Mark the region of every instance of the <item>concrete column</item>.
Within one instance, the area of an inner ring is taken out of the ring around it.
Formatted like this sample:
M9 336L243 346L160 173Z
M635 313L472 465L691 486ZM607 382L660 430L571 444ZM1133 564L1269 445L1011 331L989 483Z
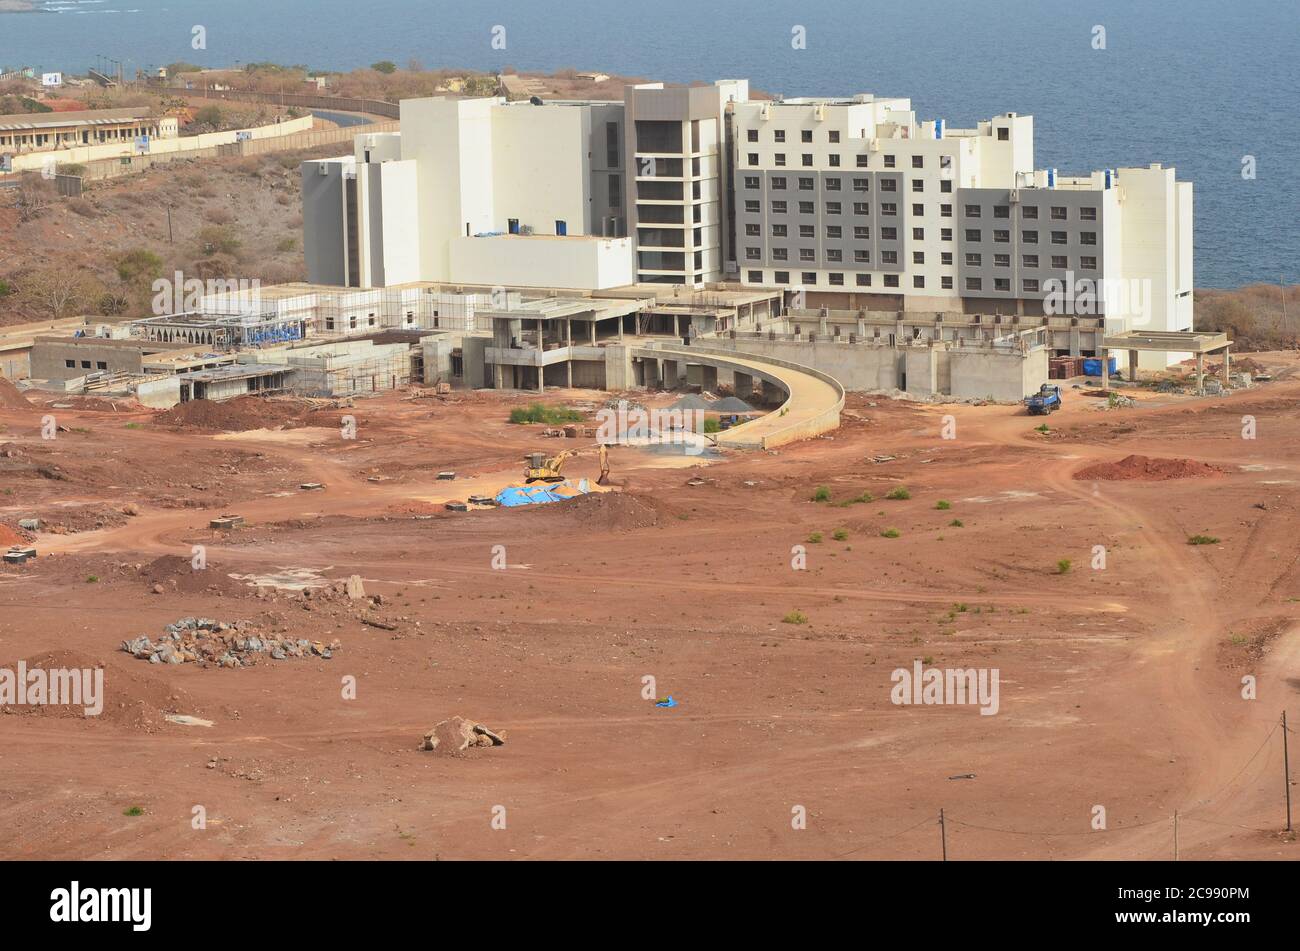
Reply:
M539 365L537 368L537 389L538 393L543 393L545 388L544 377L544 367Z
M621 314L617 319L618 323L618 338L621 342L624 337L624 318Z
M1226 347L1224 350L1223 386L1227 388L1229 381L1231 357L1230 352L1230 347Z
M1137 380L1138 361L1138 351L1134 350L1128 350L1128 378L1131 383Z
M572 347L572 319L566 319L565 322L566 342L566 346Z
M1102 347L1097 351L1100 357L1101 363L1101 387L1104 391L1109 389L1109 377L1108 373L1109 353L1108 349Z
M753 376L736 370L733 374L733 386L737 397L747 401L752 398L754 386L754 380Z
M772 382L767 380L763 380L762 385L762 389L764 401L768 403L779 403L784 402L786 393L783 388Z
M595 320L587 321L589 328L590 343L593 347L596 343L596 324Z
M1076 357L1081 355L1080 342L1080 333L1078 327L1072 327L1069 332L1069 338L1070 356Z
M1195 357L1196 375L1196 389L1197 395L1204 395L1204 354L1198 352Z
M572 360L565 361L566 373L566 384L569 388L573 388L573 369Z
M701 365L702 388L709 391L716 391L718 383L718 368L708 365Z

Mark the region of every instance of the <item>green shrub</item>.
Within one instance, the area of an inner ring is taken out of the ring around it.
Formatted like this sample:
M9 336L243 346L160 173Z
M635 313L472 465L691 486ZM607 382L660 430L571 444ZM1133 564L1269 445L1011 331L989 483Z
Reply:
M891 500L907 500L911 498L910 493L904 486L897 486L888 493L884 498Z
M946 500L939 500L934 507L938 510L947 510L951 509L951 503Z
M1188 544L1193 545L1207 545L1219 543L1219 538L1203 534L1198 534L1189 537Z
M901 536L901 532L895 528L887 528L880 533L882 537L889 538L897 538Z
M143 808L139 806L131 806L123 811L123 816L137 817L144 814Z
M809 536L807 540L808 543L817 544L822 542L823 538L823 534L820 532L812 532Z
M1057 573L1063 575L1069 572L1072 566L1072 560L1062 558L1057 563Z
M583 414L578 411L562 407L549 406L539 403L534 403L526 407L516 407L510 411L509 422L514 424L537 423L542 423L553 426L565 423L577 422L583 420Z
M846 529L841 528L835 530L832 535L832 538L837 541L845 541L850 536Z
M824 485L817 487L810 499L815 502L822 502L829 501L831 497L831 493L829 487Z
M949 524L950 527L964 527L963 521L959 519L953 519Z
M158 255L146 249L136 248L124 254L116 263L116 270L120 279L125 283L134 283L138 281L150 284L162 274L163 262Z
M782 619L782 623L801 625L809 622L807 617L802 611L794 610L785 615Z
M705 419L703 425L703 432L707 434L715 434L721 431L719 420L710 418L711 419Z

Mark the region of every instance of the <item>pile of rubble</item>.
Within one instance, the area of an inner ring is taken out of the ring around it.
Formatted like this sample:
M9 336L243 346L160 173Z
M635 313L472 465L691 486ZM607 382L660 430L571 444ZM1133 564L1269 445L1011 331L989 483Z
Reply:
M341 642L335 639L329 643L289 637L271 637L260 635L250 621L237 621L228 623L206 618L186 617L166 626L164 636L154 643L146 634L123 642L120 649L138 658L154 663L178 664L192 662L204 667L212 665L225 668L251 667L265 656L275 660L313 656L330 659L334 651L341 649Z
M506 739L506 731L492 731L485 726L458 716L440 722L425 734L419 749L444 753L456 753L471 747L490 747L503 745Z

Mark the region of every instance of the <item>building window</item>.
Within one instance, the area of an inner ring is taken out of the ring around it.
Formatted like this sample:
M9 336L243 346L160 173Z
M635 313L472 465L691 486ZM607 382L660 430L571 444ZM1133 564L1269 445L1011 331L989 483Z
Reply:
M869 178L859 177L855 177L853 180L853 190L856 192L865 192L869 191Z
M815 204L811 201L800 201L798 204L800 214L809 215L815 214Z
M771 227L773 237L786 237L788 233L787 225L783 224L773 224Z
M915 169L920 169L924 167L924 163L923 156L919 155L913 155L911 158L911 167Z
M915 193L920 193L924 192L924 179L912 179L911 184L911 190Z
M826 203L826 215L841 215L841 202L835 201Z
M1000 292L1010 292L1010 278L994 278L994 290Z
M952 193L952 181L949 179L943 179L940 183L940 189L942 193Z
M788 249L783 247L781 247L772 249L772 256L773 260L782 261L786 261L788 258Z
M994 254L994 263L996 267L1010 267L1010 254Z
M870 251L858 249L854 253L854 259L855 263L866 264L870 264Z
M746 258L749 260L761 260L761 247L746 247Z
M1080 256L1080 268L1083 270L1097 270L1097 258L1094 256Z
M784 167L786 164L786 157L784 153L774 153L774 164L778 167Z
M856 167L861 168L867 168L868 164L869 156L865 154L858 154L856 157Z
M799 236L802 238L815 238L815 227L811 224L799 226Z
M952 265L952 252L945 251L941 253L941 259L940 261L941 265L950 266Z
M881 202L881 214L884 216L897 216L897 204L892 202Z
M1009 206L1002 205L998 205L993 207L994 218L999 219L1008 219L1010 215L1010 210Z
M760 270L751 270L747 272L749 282L754 283L763 283L763 272Z
M871 275L866 273L860 273L856 275L856 282L857 286L864 286L868 287L871 286Z
M914 203L912 206L912 213L913 217L924 217L924 204Z
M833 272L828 275L829 284L837 286L841 286L844 284L843 273Z
M747 129L747 141L753 143L758 142L758 129Z
M1022 209L1022 219L1035 220L1038 218L1038 208L1035 206L1024 206Z
M841 156L837 153L829 155L829 165L832 167L841 167Z
M1036 293L1039 291L1039 283L1038 279L1024 279L1022 282L1023 292Z
M761 232L759 223L747 223L745 226L745 234L748 236L760 236Z
M881 252L881 265L897 265L898 261L898 252L886 250Z
M76 360L65 360L65 367L67 368L76 369Z
M867 203L863 202L853 202L853 212L857 215L869 215L869 208Z
M802 283L810 285L815 285L817 282L817 276L815 272L802 272L801 279Z
M913 275L913 288L922 289L925 287L925 280L924 276L918 275Z
M789 271L774 271L774 281L778 284L789 284Z
M826 237L830 239L840 239L842 236L842 226L836 225L828 225L826 228Z
M777 143L786 143L786 132L782 129L776 129L774 132L774 141Z
M914 227L912 230L912 236L914 240L920 241L924 241L924 229L919 227Z
M813 141L813 134L811 130L801 130L801 142L809 143Z
M775 200L771 202L771 210L773 214L785 214L787 211L787 202L783 200Z
M842 254L842 250L838 249L826 249L826 259L828 263L842 263L843 259Z
M965 216L969 218L977 218L981 217L982 210L980 205L975 204L966 204L964 210Z
M882 227L881 232L881 241L897 241L897 227Z
M951 228L942 228L940 234L941 240L949 242L953 240L953 232Z
M802 165L805 167L811 167L813 164L813 155L809 153L802 153L801 156Z
M978 243L982 241L982 233L980 229L965 229L965 239L967 242Z
M889 178L881 179L880 186L880 190L887 192L897 192L897 179Z
M1067 233L1063 231L1051 231L1051 243L1056 244L1067 244Z
M801 248L799 252L799 258L801 262L811 262L816 260L815 249L805 248Z
M883 163L885 168L896 168L896 157L893 155L883 155Z
M86 369L91 369L91 363L89 360L81 361L81 368Z
M1037 269L1039 265L1039 259L1037 254L1028 254L1022 256L1023 267L1028 268Z
M1022 231L1022 243L1029 244L1034 243L1038 243L1038 232L1026 230L1027 231Z
M947 290L953 289L953 278L950 276L941 276L941 288Z
M854 238L860 240L870 240L870 228L867 226L854 226Z
M1061 255L1053 255L1051 258L1051 267L1059 270L1068 268L1068 260L1067 256Z
M746 213L757 214L761 212L761 205L759 200L745 200L745 209Z
M896 274L888 274L884 276L884 283L886 287L893 288L899 287L899 276Z
M828 136L829 143L836 144L840 143L840 132L837 130L830 130Z
M744 184L746 189L758 189L760 186L760 178L757 176L744 176Z
M802 176L798 178L799 190L814 190L815 184L815 179L812 177Z
M1097 242L1097 237L1095 232L1080 232L1080 244L1087 246L1095 246Z
M618 174L610 174L608 177L608 203L610 208L617 208L621 207L621 176Z
M759 158L758 153L747 153L747 164L752 167L759 165Z
M965 286L967 291L978 291L982 290L982 279L977 277L967 277L965 280Z
M1005 127L997 128L997 137L998 141L1009 141L1009 128Z
M1086 221L1097 221L1097 209L1094 207L1082 207L1079 209L1080 219Z
M965 253L965 263L967 267L980 267L982 264L982 257L980 253Z
M913 264L922 265L925 263L925 256L923 251L913 251Z
M771 180L771 186L773 190L785 190L787 186L787 179L783 176L774 176Z
M949 218L953 216L952 205L950 204L941 204L941 217Z
M1051 220L1067 220L1067 209L1063 206L1051 206L1050 211Z
M840 191L842 182L841 178L825 178L824 183L825 189L829 191Z
M1009 243L1009 230L994 230L994 239L995 243Z

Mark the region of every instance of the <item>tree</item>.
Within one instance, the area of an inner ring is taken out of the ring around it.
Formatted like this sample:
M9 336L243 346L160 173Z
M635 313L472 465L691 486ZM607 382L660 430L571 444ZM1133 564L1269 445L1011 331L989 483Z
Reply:
M220 108L214 105L208 105L197 110L194 115L194 122L198 124L210 126L215 130L220 127L222 120L222 112Z
M385 60L372 64L371 68L377 72L388 75L396 72L397 68L396 64L390 61Z
M22 294L52 318L57 320L67 316L87 301L87 281L79 271L67 268L46 268L32 273L23 281Z
M126 253L117 261L116 268L119 278L125 283L131 284L136 282L151 283L162 274L162 260L158 255L146 249L136 248Z

